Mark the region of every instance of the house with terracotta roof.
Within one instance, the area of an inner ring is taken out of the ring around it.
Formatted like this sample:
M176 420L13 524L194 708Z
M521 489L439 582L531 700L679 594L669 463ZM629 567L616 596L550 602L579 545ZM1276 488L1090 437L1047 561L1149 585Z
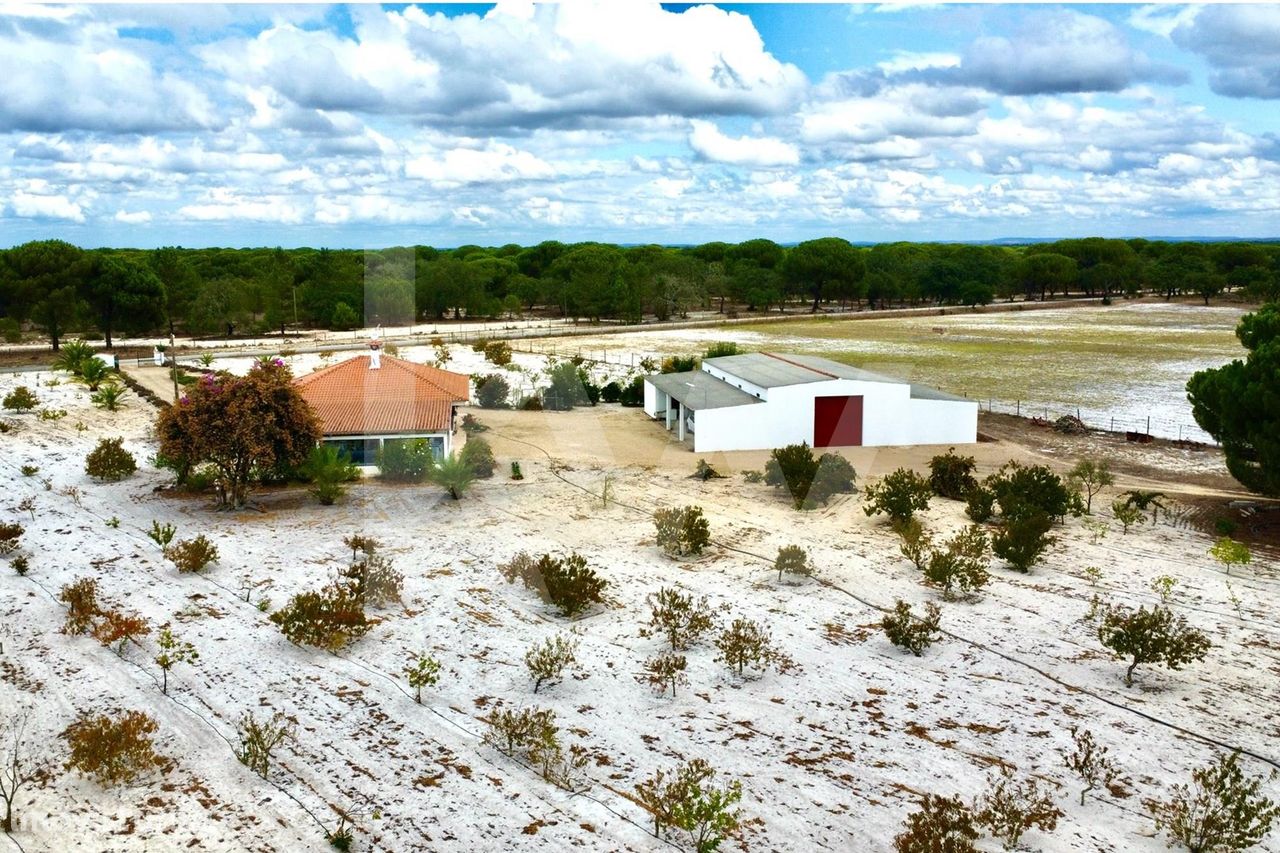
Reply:
M386 443L426 439L438 458L451 452L458 405L470 401L470 381L468 376L384 355L375 348L370 354L353 357L296 379L294 384L321 421L324 442L346 452L356 465L375 465L379 451Z

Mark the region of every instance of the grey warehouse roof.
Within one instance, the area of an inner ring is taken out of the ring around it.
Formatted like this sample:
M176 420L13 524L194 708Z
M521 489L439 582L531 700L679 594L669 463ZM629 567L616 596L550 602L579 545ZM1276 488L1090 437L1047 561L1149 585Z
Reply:
M702 370L678 373L658 374L645 377L646 381L693 411L738 406L763 402L758 398L723 381Z
M779 355L761 352L707 359L704 363L733 376L760 387L767 388L843 379L910 385L910 397L922 399L961 401L966 399L926 386L909 383L904 380L868 371L821 357L795 354Z

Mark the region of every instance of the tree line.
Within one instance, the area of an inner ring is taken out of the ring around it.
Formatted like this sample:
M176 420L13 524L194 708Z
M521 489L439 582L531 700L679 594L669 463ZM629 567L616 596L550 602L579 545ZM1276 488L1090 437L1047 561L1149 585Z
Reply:
M418 246L378 250L247 248L83 249L59 240L34 241L0 252L0 332L12 343L28 328L43 332L56 348L68 333L95 331L111 345L114 336L158 333L204 335L261 334L293 328L348 329L377 324L398 325L434 320L514 317L533 312L586 320L666 320L696 310L766 312L795 305L817 311L827 306L981 305L1000 299L1133 296L1151 292L1169 298L1194 295L1206 301L1231 291L1260 302L1280 298L1280 244L1167 242L1087 238L1019 246L896 242L860 247L834 236L787 246L765 239L682 247L546 241L533 246L435 248Z

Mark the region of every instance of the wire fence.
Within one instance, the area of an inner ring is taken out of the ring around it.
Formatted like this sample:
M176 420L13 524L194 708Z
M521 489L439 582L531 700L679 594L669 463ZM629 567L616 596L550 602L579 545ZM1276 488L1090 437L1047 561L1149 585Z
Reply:
M1067 416L1077 418L1089 429L1135 437L1155 437L1178 441L1217 445L1216 441L1192 421L1184 421L1146 414L1115 414L1111 412L1061 404L1020 401L1009 402L991 398L977 399L980 411L1006 414L1051 422Z

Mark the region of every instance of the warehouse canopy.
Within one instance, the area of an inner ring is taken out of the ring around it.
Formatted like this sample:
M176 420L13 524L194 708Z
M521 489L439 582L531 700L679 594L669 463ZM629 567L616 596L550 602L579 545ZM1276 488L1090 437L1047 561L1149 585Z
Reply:
M699 370L679 373L657 374L644 378L653 386L692 411L738 406L763 402L757 397L703 371Z

